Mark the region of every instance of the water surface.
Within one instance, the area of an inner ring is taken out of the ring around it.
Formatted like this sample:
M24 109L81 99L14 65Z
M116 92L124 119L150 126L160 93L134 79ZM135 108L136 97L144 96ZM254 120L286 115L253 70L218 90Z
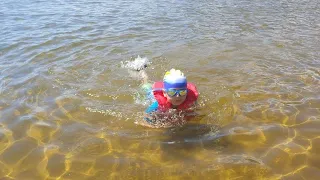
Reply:
M223 0L157 0L126 0L112 1L90 0L69 1L65 0L42 1L22 0L0 1L0 176L9 179L196 179L317 179L320 175L320 47L320 5L317 0L301 1ZM148 58L152 63L146 70L150 80L161 80L166 69L179 68L186 74L189 81L196 84L200 93L200 116L182 127L159 129L146 128L133 123L140 119L146 105L137 99L140 81L130 70L122 67L121 62L134 60L138 55Z

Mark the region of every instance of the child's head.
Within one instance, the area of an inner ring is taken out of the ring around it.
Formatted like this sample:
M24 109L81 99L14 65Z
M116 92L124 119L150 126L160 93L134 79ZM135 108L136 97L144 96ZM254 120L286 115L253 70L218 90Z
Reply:
M172 105L178 105L182 104L185 100L187 96L187 80L183 73L179 70L172 69L169 71L167 71L165 75L163 80L164 84L164 95Z

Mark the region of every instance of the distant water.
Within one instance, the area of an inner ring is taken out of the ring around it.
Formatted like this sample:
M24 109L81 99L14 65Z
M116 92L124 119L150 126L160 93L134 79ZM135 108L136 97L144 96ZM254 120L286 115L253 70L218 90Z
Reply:
M40 0L7 0L0 3L0 177L8 179L193 179L317 179L320 175L320 33L320 3L316 0L272 0L268 1L256 0L120 0L116 1L86 0L71 1L63 0L44 1ZM180 69L187 75L188 81L195 83L200 91L200 116L184 126L164 129L154 129L141 126L133 123L141 118L146 105L137 102L140 86L139 76L127 68L123 68L123 62L132 61L138 57L149 59L151 63L146 72L152 81L161 80L165 71L174 68Z

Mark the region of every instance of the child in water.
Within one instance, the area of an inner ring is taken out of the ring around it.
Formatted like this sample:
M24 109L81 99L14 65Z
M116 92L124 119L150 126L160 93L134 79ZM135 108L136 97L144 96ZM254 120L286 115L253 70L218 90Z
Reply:
M193 83L187 82L187 78L184 75L180 70L171 69L171 70L166 72L162 81L155 82L153 85L149 84L146 79L146 74L144 77L144 83L142 87L147 93L147 97L154 102L146 109L145 114L144 120L150 124L154 124L159 118L158 114L164 114L174 109L175 114L183 114L184 120L188 120L194 115L193 110L196 105L196 103L198 96L198 92L195 85ZM166 120L171 120L166 115Z

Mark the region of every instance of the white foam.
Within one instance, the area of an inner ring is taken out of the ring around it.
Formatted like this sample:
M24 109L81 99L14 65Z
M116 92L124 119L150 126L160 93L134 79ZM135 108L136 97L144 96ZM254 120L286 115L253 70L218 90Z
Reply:
M149 65L152 63L147 59L149 58L144 57L142 58L138 55L139 56L132 61L129 61L121 62L121 67L133 70L139 71L144 69Z

